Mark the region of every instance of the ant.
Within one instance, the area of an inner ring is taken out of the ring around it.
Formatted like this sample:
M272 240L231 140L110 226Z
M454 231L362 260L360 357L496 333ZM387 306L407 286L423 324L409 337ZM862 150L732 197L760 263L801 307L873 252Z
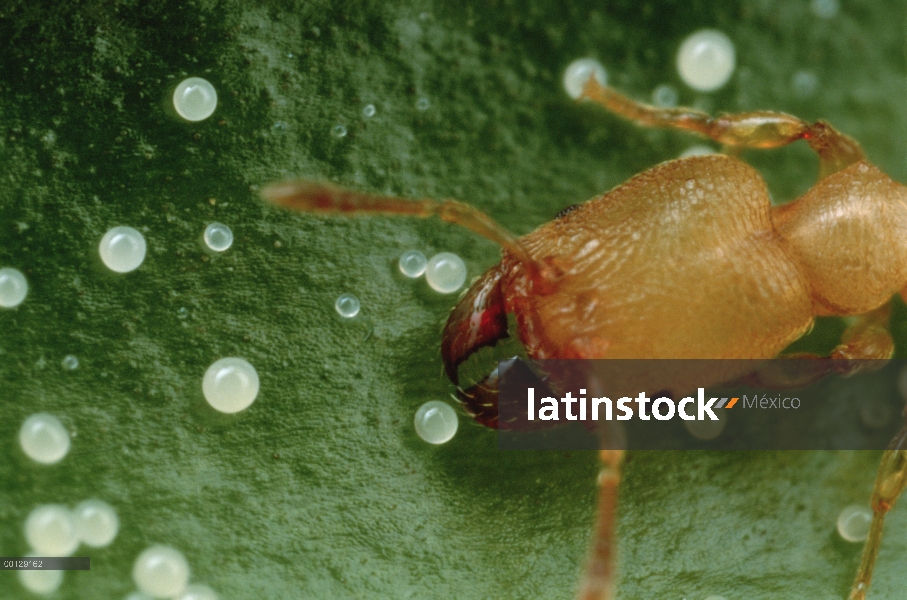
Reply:
M810 329L816 316L852 316L839 344L828 357L796 355L814 359L827 371L852 372L861 360L888 361L895 350L888 328L891 297L907 291L907 189L868 162L859 144L824 121L809 123L788 114L766 111L712 116L689 108L659 108L639 103L598 82L593 76L585 84L582 96L639 125L683 130L709 138L732 152L748 148L771 149L804 140L820 157L819 181L802 196L783 206L772 206L762 177L751 167L729 154L697 156L667 161L562 214L520 239L479 210L460 201L410 200L370 194L307 181L273 184L261 192L275 204L300 211L350 215L383 214L441 218L500 244L503 259L476 280L454 308L444 329L441 350L445 369L466 411L484 425L498 428L496 371L468 389L459 389L458 367L478 350L508 336L508 313L515 317L516 333L531 359L636 358L768 359L776 356ZM616 593L615 518L623 450L602 450L596 527L579 596L582 600L610 600ZM907 426L884 453L871 497L873 519L849 600L865 599L880 544L884 519L907 484Z

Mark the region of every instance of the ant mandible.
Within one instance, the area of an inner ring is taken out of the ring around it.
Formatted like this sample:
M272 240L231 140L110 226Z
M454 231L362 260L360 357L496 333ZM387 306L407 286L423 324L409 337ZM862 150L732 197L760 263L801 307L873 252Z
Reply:
M817 184L786 205L772 206L763 180L753 168L730 155L695 156L665 162L578 206L519 239L476 208L457 201L411 200L369 194L304 180L265 187L263 196L276 204L305 212L434 216L466 228L502 245L502 260L475 281L453 310L443 332L442 355L448 377L458 385L458 368L471 354L508 336L507 314L515 315L517 334L531 359L611 358L773 358L810 329L816 315L852 316L852 321L829 358L827 370L843 370L849 361L890 359L894 346L888 327L891 297L907 289L907 187L893 181L868 161L858 143L822 120L811 124L785 113L762 111L716 116L686 108L658 108L638 103L591 78L584 85L583 96L640 125L689 131L711 139L729 149L776 148L804 139L821 159ZM609 600L616 591L615 513L623 450L603 450L596 526L579 597L585 600ZM907 484L907 426L884 453L871 498L873 520L849 599L865 599L879 547L885 517ZM497 380L494 374L458 394L466 410L480 423L497 428Z

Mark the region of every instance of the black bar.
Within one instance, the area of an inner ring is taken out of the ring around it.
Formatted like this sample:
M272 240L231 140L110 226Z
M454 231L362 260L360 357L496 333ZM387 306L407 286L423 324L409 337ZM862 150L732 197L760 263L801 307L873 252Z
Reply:
M0 570L90 570L90 557L0 557Z

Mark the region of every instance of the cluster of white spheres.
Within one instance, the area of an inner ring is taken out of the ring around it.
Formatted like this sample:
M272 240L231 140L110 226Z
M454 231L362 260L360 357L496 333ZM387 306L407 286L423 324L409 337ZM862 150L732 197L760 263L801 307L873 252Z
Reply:
M687 37L682 43L677 55L677 69L682 80L693 89L704 92L714 91L720 88L728 82L735 68L736 60L735 49L733 43L727 35L720 31L711 29L704 29L695 32Z
M118 226L112 228L105 233L101 240L99 247L100 256L105 266L117 273L127 273L136 269L143 263L146 253L146 242L141 233L132 227L124 226Z
M232 231L228 226L217 222L208 225L204 232L204 240L206 245L212 250L218 252L222 252L230 248L234 239Z
M132 572L133 580L140 591L155 598L175 598L186 591L190 574L189 565L182 553L171 547L160 545L156 545L148 548L139 555L134 564Z
M5 268L0 268L0 307L7 308L13 308L22 303L26 296L28 291L28 284L26 279L22 272L12 268L7 267Z
M590 78L594 76L597 82L603 86L607 84L607 73L603 66L596 60L592 58L582 58L576 60L569 64L565 71L563 78L563 87L571 98L578 99L582 94L583 89Z
M71 556L81 542L92 547L101 547L109 545L117 535L119 523L115 510L106 503L99 500L86 500L78 505L73 511L62 505L46 505L38 506L29 513L24 525L24 536L32 551L28 556ZM44 571L20 571L19 577L21 584L31 592L39 594L49 594L58 588L62 582L63 572L50 570Z
M174 91L173 102L176 112L184 119L194 122L201 121L211 116L216 108L217 104L217 92L211 83L201 77L190 77L180 82Z
M425 272L428 261L424 254L417 250L408 250L401 255L398 262L398 266L401 273L407 277L412 278L417 278L422 276Z
M341 317L349 319L355 317L360 312L361 304L359 299L354 294L346 293L339 296L335 301L335 310Z
M108 504L100 500L92 499L81 502L72 512L66 506L55 504L38 506L29 513L24 524L24 536L32 551L32 556L71 556L81 543L96 548L108 546L115 538L119 529L119 521L116 511ZM40 579L36 581L23 580L22 584L32 591L47 592L42 585L51 585L49 580ZM41 588L35 590L32 584ZM61 580L57 580L54 590Z
M447 403L435 400L424 403L416 412L414 419L414 425L417 435L425 441L435 445L445 443L454 437L458 427L458 420L455 410Z
M215 361L207 370L203 378L202 385L203 394L207 402L218 411L225 413L236 413L249 407L257 397L260 385L258 374L254 367L244 359L236 357L227 357Z
M873 516L872 511L868 506L855 504L845 507L839 514L836 525L839 535L845 540L851 542L859 542L864 540L868 537L871 521Z
M44 413L37 413L26 418L19 431L19 443L24 453L31 459L44 464L55 464L64 458L70 449L70 438L69 433L57 417Z
M431 257L427 263L424 274L427 282L432 289L441 293L451 293L460 289L466 281L467 271L464 261L454 253L442 252Z

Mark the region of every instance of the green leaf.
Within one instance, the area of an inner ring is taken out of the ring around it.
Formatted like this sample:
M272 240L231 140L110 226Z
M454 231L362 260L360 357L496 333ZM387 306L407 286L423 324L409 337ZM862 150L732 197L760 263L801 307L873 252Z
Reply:
M149 544L169 544L186 554L196 581L210 584L225 598L570 598L575 592L592 527L597 467L594 453L498 451L495 434L462 417L456 438L432 448L413 434L412 414L426 400L449 398L452 388L439 367L440 326L455 301L397 273L396 260L405 249L457 252L475 277L499 259L496 246L440 222L383 218L325 219L282 212L259 201L257 190L266 182L299 176L410 197L458 198L477 206L518 234L529 232L569 205L588 199L699 141L678 133L638 129L596 108L571 102L560 87L563 70L575 57L595 56L607 67L611 84L644 101L659 83L675 86L682 102L717 112L768 109L828 120L862 142L871 160L896 179L905 180L904 8L897 2L844 1L838 16L820 20L804 2L466 2L228 2L7 2L0 10L0 263L24 271L31 287L25 303L0 315L0 555L26 554L21 524L36 505L100 498L117 507L122 527L111 547L90 551L92 571L67 573L55 598L121 598L130 592L132 562ZM759 452L634 452L627 461L620 508L621 598L844 598L859 559L860 546L841 541L833 528L840 507L868 500L879 453ZM673 59L683 37L703 26L724 30L736 44L739 66L729 86L707 96L682 86ZM200 380L209 364L224 356L243 356L258 370L262 389L254 405L238 415L217 414L203 399ZM787 201L811 187L817 161L801 146L744 156L763 172L776 200ZM57 466L36 465L18 449L17 430L29 413L57 414L73 435L71 453ZM871 598L899 598L904 588L907 515L899 508L890 516ZM137 227L148 241L148 256L138 271L120 276L104 268L96 251L102 234L116 224ZM215 85L220 101L211 119L191 124L175 116L169 94L187 76L203 76ZM236 242L221 255L204 248L201 231L214 220L231 226ZM361 298L361 316L347 323L336 316L332 303L345 291ZM9 571L0 577L0 597L31 598ZM791 82L800 70L815 74L819 86L813 95L798 94ZM907 319L900 308L892 328L901 346L907 338ZM827 345L841 325L828 321L814 343ZM74 371L60 365L70 353L80 360Z

